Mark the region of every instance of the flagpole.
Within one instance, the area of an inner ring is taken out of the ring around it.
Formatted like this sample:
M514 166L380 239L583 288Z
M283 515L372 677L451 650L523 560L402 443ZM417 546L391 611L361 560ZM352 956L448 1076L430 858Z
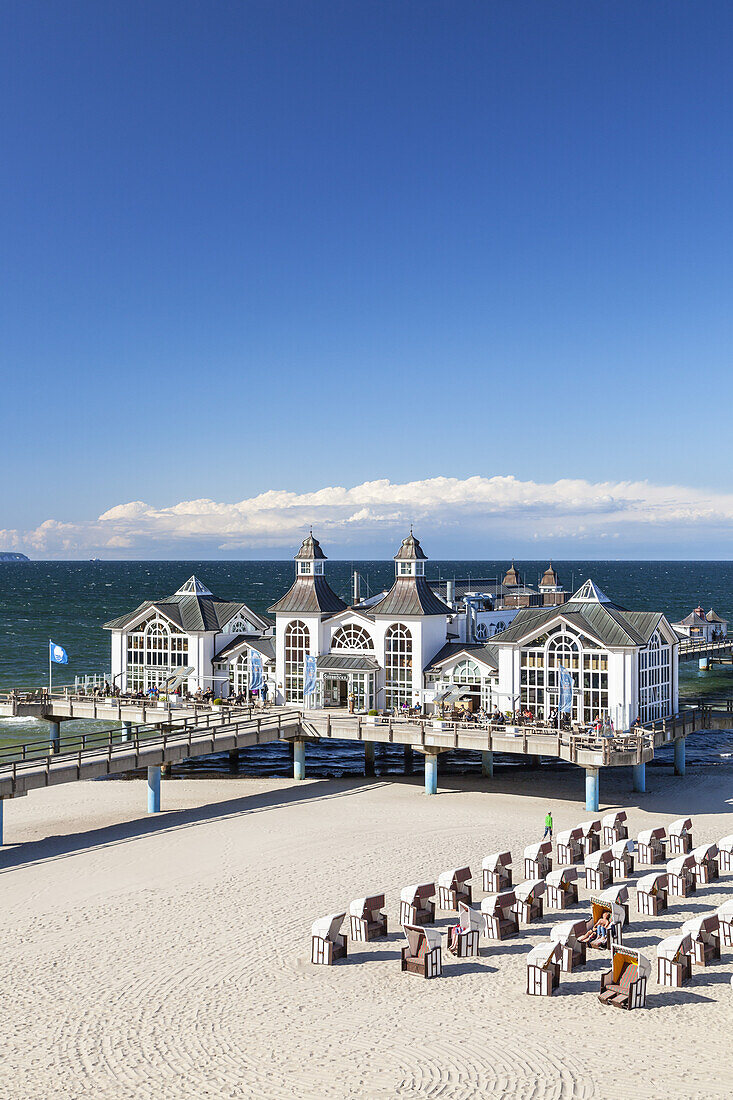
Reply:
M49 639L48 651L49 653L49 696L52 692L52 677L51 640Z

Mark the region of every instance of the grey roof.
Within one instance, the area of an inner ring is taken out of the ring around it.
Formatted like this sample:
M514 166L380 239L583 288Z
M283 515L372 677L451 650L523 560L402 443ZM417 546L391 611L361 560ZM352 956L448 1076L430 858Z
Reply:
M295 560L303 559L308 560L326 560L326 556L323 552L317 539L313 538L312 530L309 535L303 542L300 549L296 555Z
M256 650L269 660L273 660L275 656L274 638L265 638L259 635L244 634L237 634L215 655L214 660L230 659L233 655L246 648L251 648Z
M628 612L609 602L582 601L577 603L572 600L561 607L521 610L506 630L494 636L494 641L517 642L559 619L563 619L576 629L593 637L604 646L612 647L633 645L642 647L646 644L663 617L659 612Z
M418 540L413 534L411 529L409 536L403 540L398 553L394 556L394 560L427 560L427 557L423 551Z
M725 624L729 621L722 618L715 613L715 611L711 608L706 615L706 620L709 622L716 622Z
M166 617L185 632L220 632L225 625L238 614L242 614L255 624L260 623L264 627L268 626L268 621L254 612L245 603L221 600L212 595L183 593L179 591L173 595L157 601L145 601L133 611L105 623L103 628L112 630L123 629L131 623L144 611L154 610Z
M316 661L318 669L331 669L345 671L377 671L380 667L375 658L366 656L343 656L337 653L330 653L319 656Z
M286 594L268 609L270 613L318 614L334 614L346 609L346 603L335 594L321 574L314 576L298 576Z
M692 611L683 619L679 621L677 625L692 626L706 625L708 620L696 611Z
M490 645L455 642L447 642L434 656L427 664L425 671L436 669L450 659L465 653L468 656L479 660L494 670L498 670L498 653L495 647Z
M436 596L424 577L398 577L389 591L380 602L370 608L370 614L374 616L381 615L395 616L454 615L453 611Z

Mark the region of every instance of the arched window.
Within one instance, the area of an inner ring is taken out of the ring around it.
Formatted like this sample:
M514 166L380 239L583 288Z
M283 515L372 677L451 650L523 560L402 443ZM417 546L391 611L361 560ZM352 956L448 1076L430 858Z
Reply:
M310 639L309 629L302 621L296 620L289 623L285 631L285 702L303 702L305 656L309 653Z
M182 630L154 616L140 624L127 635L127 663L126 690L131 691L144 690L161 683L174 671L188 663L188 637Z
M488 637L488 632L487 625L483 622L478 622L475 631L476 641L486 641Z
M460 684L480 683L481 679L481 673L477 663L467 659L460 662L456 665L450 678L452 682Z
M495 624L494 631L495 634L502 632L506 629L506 625L504 621L499 621Z
M397 623L388 628L385 635L385 658L386 704L388 708L399 708L412 705L412 636L405 624Z
M237 695L241 693L246 693L249 687L249 652L245 649L238 659L230 663L230 682L232 694Z
M671 674L671 648L656 630L644 650L639 652L639 715L642 722L648 722L669 716L672 709Z
M241 616L237 616L228 623L227 623L222 632L229 634L248 634L254 631L253 625Z
M373 650L373 642L368 632L358 624L347 624L336 631L331 642L331 650Z

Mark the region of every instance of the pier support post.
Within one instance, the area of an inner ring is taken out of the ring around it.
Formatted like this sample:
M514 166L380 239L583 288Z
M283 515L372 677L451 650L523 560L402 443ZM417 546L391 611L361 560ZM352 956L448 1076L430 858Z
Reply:
M147 769L147 805L149 813L158 813L161 809L161 765L149 766Z
M4 844L4 799L0 798L0 846L1 848Z
M585 808L587 812L597 813L599 809L599 769L596 767L588 767L586 770L586 803Z
M425 792L428 796L437 794L438 764L438 753L425 753Z
M698 662L699 670L703 671L707 671L709 667L709 657L701 657Z
M375 742L365 741L364 744L364 772L365 776L374 776L375 772Z
M60 721L50 720L49 723L49 749L51 754L56 754L60 752Z
M492 778L494 773L493 756L493 751L488 750L481 753L481 760L482 776L485 778Z
M413 769L413 764L414 760L413 755L413 750L411 745L408 744L404 746L404 769L406 773L411 774Z
M678 776L684 776L686 772L686 738L682 737L674 742L674 774Z
M633 765L633 790L638 793L646 793L645 770L645 763L641 762Z
M238 750L232 750L228 752L229 769L230 773L235 774L239 773L239 754Z
M132 723L126 720L123 724L123 731L120 739L124 742L129 742L132 728Z
M293 742L293 776L295 780L303 780L305 777L305 742L301 740Z

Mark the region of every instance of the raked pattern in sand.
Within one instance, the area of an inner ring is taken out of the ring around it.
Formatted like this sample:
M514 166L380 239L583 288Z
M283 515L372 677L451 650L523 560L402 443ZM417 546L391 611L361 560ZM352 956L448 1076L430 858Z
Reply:
M733 1095L733 950L678 992L657 986L654 944L689 916L708 911L733 894L733 875L671 905L658 919L633 915L626 941L645 950L655 964L647 1010L627 1013L601 1007L597 1000L599 977L608 957L594 952L588 966L566 977L552 1000L526 997L526 953L564 915L552 912L504 944L482 943L481 959L444 960L444 978L428 982L399 971L398 890L457 864L471 863L478 905L481 858L493 849L511 847L519 880L523 846L541 837L545 809L554 810L556 831L584 819L578 775L540 770L485 781L453 780L434 799L422 795L420 781L173 780L164 783L162 816L141 815L145 791L140 781L85 783L36 793L6 806L6 848L0 854L3 993L0 999L0 1099L7 1100L134 1098L144 1100L257 1097L263 1100L419 1097L462 1100L482 1096L545 1100L565 1098L720 1098ZM604 777L603 799L630 812L631 836L646 824L692 815L695 844L733 832L733 772L717 767L681 779L654 773L647 796L629 796L627 776ZM348 961L327 969L309 964L311 920L383 888L393 931L386 942L353 945Z

